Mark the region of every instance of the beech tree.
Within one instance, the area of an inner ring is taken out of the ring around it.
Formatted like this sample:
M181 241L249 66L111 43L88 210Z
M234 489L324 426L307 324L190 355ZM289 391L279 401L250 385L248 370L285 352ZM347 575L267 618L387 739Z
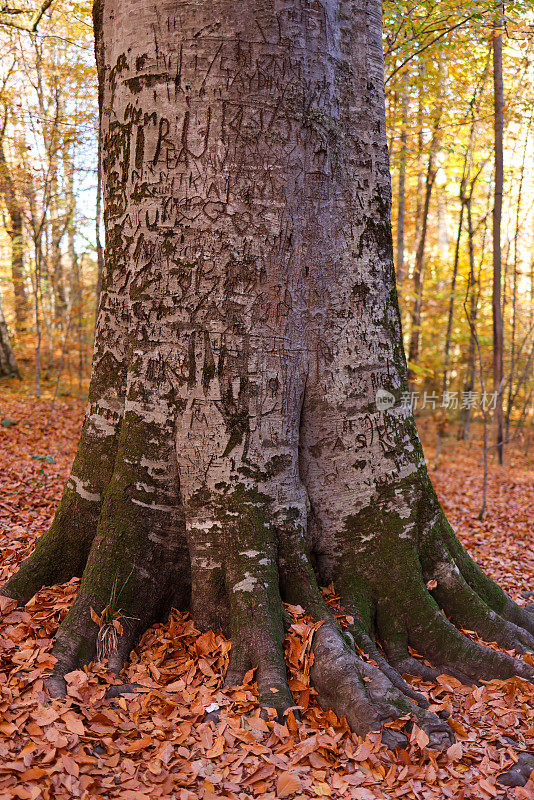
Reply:
M411 410L403 400L408 380L395 283L390 222L390 179L386 141L380 0L166 0L97 0L94 13L100 104L106 247L89 401L77 455L52 525L2 591L23 604L43 586L82 577L77 598L58 630L53 652L58 660L48 685L52 695L65 693L65 674L104 651L118 674L139 635L173 606L189 611L200 629L221 627L233 637L227 683L240 683L247 669L255 668L260 702L282 713L294 704L285 678L283 601L300 605L321 624L314 636L312 680L320 698L361 734L401 715L412 714L437 748L451 743L451 729L401 677L405 673L432 679L444 671L465 681L534 675L527 662L468 639L457 625L520 655L534 645L534 619L486 576L465 551L449 526L430 482ZM344 634L318 588L333 582L350 626ZM105 647L99 621L120 623ZM386 727L384 735L391 744L404 742L403 733Z
M1 297L0 298L0 376L19 376L19 372L13 351L9 334L4 315Z

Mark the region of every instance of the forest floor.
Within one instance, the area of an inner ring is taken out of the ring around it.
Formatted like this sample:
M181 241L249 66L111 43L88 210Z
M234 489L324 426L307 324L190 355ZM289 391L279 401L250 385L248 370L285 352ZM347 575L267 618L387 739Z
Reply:
M297 607L290 609L294 622L286 643L292 690L304 713L298 728L292 718L284 725L260 719L253 682L231 692L220 689L231 643L216 633L198 634L191 621L174 612L166 623L148 630L126 668L128 682L142 685L137 693L105 700L105 692L112 681L102 665L69 674L68 699L53 702L43 689L43 677L50 665L51 640L77 589L76 579L65 586L42 590L24 609L16 610L8 599L0 600L0 799L94 798L204 800L219 798L352 798L356 800L380 800L384 798L452 798L456 800L534 797L534 774L525 787L506 790L497 783L497 776L511 767L516 757L504 737L511 736L528 750L534 746L534 686L519 680L485 682L477 687L466 687L443 675L436 685L413 680L413 684L428 696L434 709L447 708L457 742L441 755L425 748L427 736L414 725L408 750L391 753L381 743L380 734L371 734L364 740L350 733L344 721L318 708L309 685L309 656L313 627ZM50 402L0 388L0 467L2 474L0 502L0 583L4 582L52 518L75 451L84 407L79 401L57 401L49 425ZM506 468L490 465L487 512L483 522L476 520L481 502L482 472L479 444L461 445L446 439L433 480L452 525L477 561L522 605L534 585L534 462L515 452ZM219 722L206 720L206 707L217 703ZM435 440L428 438L428 455L434 457Z

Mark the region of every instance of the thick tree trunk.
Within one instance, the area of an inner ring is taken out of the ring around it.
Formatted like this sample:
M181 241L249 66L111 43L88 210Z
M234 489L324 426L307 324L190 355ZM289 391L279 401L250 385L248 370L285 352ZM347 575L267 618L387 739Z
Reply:
M519 652L534 643L534 622L476 567L449 528L429 481L412 414L399 400L408 386L395 284L390 221L390 187L385 128L380 3L376 0L333 0L325 4L278 0L200 0L196 3L100 0L95 7L105 189L106 252L89 407L73 472L51 528L3 591L23 603L44 584L82 574L80 591L58 634L54 651L58 661L49 689L62 693L65 673L101 652L119 672L137 636L173 603L189 610L200 628L221 626L233 634L228 683L240 682L248 668L255 667L261 703L283 711L292 705L283 655L284 618L282 600L298 603L323 624L315 634L312 679L320 697L362 734L401 714L413 714L438 747L451 742L451 731L402 680L403 671L433 676L438 673L410 654L409 645L443 670L465 679L534 675L531 666L464 638L455 622ZM317 587L333 581L350 618L350 636L344 635ZM123 619L124 633L112 639L104 634L113 619ZM372 655L377 667L358 657L354 642ZM403 735L386 728L388 742L403 743ZM102 628L92 621L91 608L104 618Z

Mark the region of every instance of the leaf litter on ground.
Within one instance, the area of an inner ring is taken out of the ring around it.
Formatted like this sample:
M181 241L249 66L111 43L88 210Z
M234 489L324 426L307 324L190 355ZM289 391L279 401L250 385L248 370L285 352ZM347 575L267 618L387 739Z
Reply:
M524 787L504 789L496 779L516 763L518 748L532 751L534 744L534 687L522 680L492 681L470 688L445 675L433 684L412 679L413 685L429 699L433 711L447 711L457 741L442 754L429 750L427 734L412 724L408 749L392 753L381 742L380 732L362 738L350 732L345 720L318 706L309 678L312 635L317 626L299 607L287 607L293 622L285 643L291 688L303 719L298 724L290 713L283 724L260 715L252 670L241 687L222 688L231 643L218 632L199 633L188 616L173 611L166 623L152 627L139 642L119 683L131 684L133 691L106 698L110 686L119 682L100 663L68 674L68 697L61 701L50 699L42 682L53 662L50 651L55 632L76 594L78 582L75 578L64 586L44 589L21 610L5 597L0 599L0 800L49 800L62 798L141 800L277 799L348 798L355 800L470 798L524 800L534 797L533 775ZM1 416L13 422L0 427L0 450L3 476L0 503L0 582L4 582L51 521L74 455L83 412L82 403L57 402L53 421L44 432L50 402L8 393L2 396ZM483 474L474 447L452 444L443 447L440 467L431 475L447 514L463 542L483 568L524 606L534 585L532 510L534 503L534 465L517 454L511 466L490 468L487 514L483 522L477 520ZM324 590L328 602L337 605L332 590Z

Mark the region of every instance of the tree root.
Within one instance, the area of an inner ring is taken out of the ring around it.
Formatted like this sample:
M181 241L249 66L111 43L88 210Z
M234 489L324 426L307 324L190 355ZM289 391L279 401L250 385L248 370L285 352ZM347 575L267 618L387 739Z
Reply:
M100 517L104 495L113 473L123 415L125 374L123 361L107 349L100 356L95 352L87 410L74 463L51 527L37 540L34 550L11 579L2 587L1 593L16 600L19 605L25 605L42 587L67 582L72 578L82 576ZM121 356L121 336L113 347Z
M114 473L106 490L96 536L93 540L76 599L58 630L52 653L58 659L48 683L49 692L57 696L65 695L66 687L64 676L69 672L91 661L98 655L107 657L110 670L119 675L137 639L151 624L164 618L172 605L184 609L189 606L190 571L188 554L184 534L183 512L178 504L176 465L172 447L164 447L161 431L146 426L134 412L125 414ZM158 464L157 476L153 473L152 463ZM152 453L144 444L152 441Z
M435 715L427 710L429 704L422 695L412 690L396 670L388 664L361 625L351 624L348 635L344 634L329 608L325 603L319 590L309 557L303 530L286 528L280 539L280 570L285 599L298 604L323 623L314 634L313 649L314 660L310 675L321 705L332 708L340 716L345 716L352 730L362 735L381 728L387 722L408 714L412 715L429 736L431 748L442 749L454 741L450 728ZM390 747L404 746L408 740L402 732L383 728L383 739ZM376 662L376 666L359 657L354 649L355 644L363 650Z
M517 676L534 681L534 669L523 661L468 639L452 622L477 632L488 641L522 654L534 644L530 632L498 614L470 586L450 554L440 535L441 519L428 544L427 540L420 560L414 547L408 543L404 545L405 553L400 552L392 573L390 565L380 561L375 574L390 587L385 597L371 571L363 575L357 565L365 561L359 552L358 561L347 559L343 570L338 573L336 586L346 607L353 609L360 605L360 620L364 629L359 644L371 655L376 645L371 649L365 638L371 639L373 631L385 651L387 660L399 673L414 675L432 682L442 671L467 684L494 678L504 679ZM410 646L431 663L431 667L410 655ZM507 597L502 606L510 611L515 604ZM515 609L512 614L517 619L523 618ZM465 556L460 561L465 565Z
M313 683L318 692L320 703L334 709L339 716L345 715L351 728L360 734L379 728L386 722L407 714L413 715L430 737L430 747L441 750L453 742L452 730L434 714L416 705L403 693L398 690L381 670L357 657L333 624L324 623L315 634L313 649L315 658L311 673ZM402 744L404 735L388 729L389 737L398 738L397 744Z
M443 671L465 682L517 676L533 681L534 671L527 663L468 639L453 623L475 630L482 636L518 653L532 646L534 637L518 623L530 616L484 579L480 593L475 590L478 573L466 553L448 544L441 517L419 547L406 537L395 540L395 558L383 558L388 549L378 537L370 551L356 547L339 560L334 582L350 624L344 633L321 594L308 547L304 502L297 507L280 507L272 514L268 495L244 485L218 493L204 491L190 499L190 520L186 531L179 499L176 461L170 431L144 421L127 405L118 440L114 470L98 506L84 509L86 526L100 507L96 536L92 538L87 558L80 556L81 585L76 600L60 626L53 650L57 663L46 684L52 696L65 696L65 674L98 657L107 658L110 670L119 675L137 639L153 623L163 618L171 605L192 609L195 622L203 628L224 626L233 638L226 685L241 685L248 670L255 669L261 706L275 709L280 719L295 705L288 684L283 645L284 623L283 601L299 606L321 624L313 635L311 679L321 704L333 708L359 735L382 728L384 741L391 747L406 746L406 734L386 726L400 716L410 716L429 735L429 746L440 750L454 740L448 724L428 710L428 701L404 681L403 674L415 675L432 682ZM38 560L56 562L57 551L44 542L3 590L8 595ZM54 525L68 531L68 519L78 506L68 505L57 514ZM56 573L37 570L31 591ZM413 656L412 647L434 666ZM363 660L358 651L363 651L371 661Z

